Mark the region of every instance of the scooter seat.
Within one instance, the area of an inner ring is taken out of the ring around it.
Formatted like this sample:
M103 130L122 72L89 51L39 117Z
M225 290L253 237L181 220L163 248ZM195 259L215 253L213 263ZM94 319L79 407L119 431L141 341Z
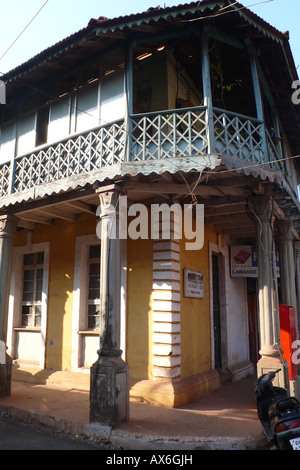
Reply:
M299 410L300 410L300 404L298 400L294 397L289 397L278 400L271 404L268 410L268 414L270 418L288 411Z

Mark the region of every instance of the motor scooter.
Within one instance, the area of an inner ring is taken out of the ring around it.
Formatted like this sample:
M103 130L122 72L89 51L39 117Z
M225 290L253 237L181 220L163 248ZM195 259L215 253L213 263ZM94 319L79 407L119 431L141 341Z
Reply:
M273 380L280 369L270 372L259 377L255 385L255 393L257 405L258 416L262 424L265 436L270 445L275 445L278 450L300 450L300 402L294 397L289 397L285 388L273 386Z

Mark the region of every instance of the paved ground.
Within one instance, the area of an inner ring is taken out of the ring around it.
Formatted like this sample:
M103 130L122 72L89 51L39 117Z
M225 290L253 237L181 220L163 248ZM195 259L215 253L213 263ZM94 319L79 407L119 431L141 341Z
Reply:
M53 430L43 430L24 424L9 417L0 417L0 450L69 450L73 451L94 450L99 450L108 451L113 449L112 447L107 445L94 443L88 439L84 439L74 436L66 436Z
M220 390L191 404L174 409L169 409L134 400L130 401L130 421L122 423L115 429L98 425L89 425L89 392L75 390L54 386L50 386L13 382L11 396L0 399L0 413L9 411L12 417L28 423L36 423L59 432L68 432L75 434L99 438L110 442L112 446L128 449L148 449L152 450L167 449L173 450L184 449L203 449L207 450L222 449L268 449L262 431L261 425L257 417L256 406L254 398L254 377L249 377L238 382L227 385Z

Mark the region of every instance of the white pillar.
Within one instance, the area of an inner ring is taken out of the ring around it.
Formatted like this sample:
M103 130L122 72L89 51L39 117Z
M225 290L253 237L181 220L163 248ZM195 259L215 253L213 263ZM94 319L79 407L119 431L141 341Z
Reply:
M8 308L10 284L12 261L13 240L14 238L17 225L17 218L8 215L8 216L0 216L0 396L10 395L11 377L11 360L6 353L7 324L8 316Z
M276 230L279 253L280 273L281 303L294 308L295 311L296 334L298 338L298 321L297 306L296 283L296 278L294 254L292 223L287 220L277 220L276 225ZM300 390L299 387L299 376L293 378L290 382L290 388L291 394L296 396L298 399Z
M300 333L299 329L300 323L300 242L298 241L294 243L295 253L295 271L296 289L297 309L297 314L298 332L298 336Z
M283 370L278 376L280 386L288 387L287 363L283 359L281 355L280 342L280 334L279 311L277 285L276 268L275 249L273 237L273 229L272 198L268 195L251 198L250 202L251 208L255 215L257 221L256 225L257 231L256 242L257 250L259 302L260 338L260 352L261 358L258 363L258 376L270 370L279 369Z
M296 283L295 282L296 278L295 271L294 252L293 243L292 222L284 220L278 220L276 224L280 267L280 276L281 298L283 304L293 307L297 313Z
M120 342L120 287L121 271L118 206L119 192L116 186L97 190L100 198L101 238L100 296L100 308L101 314L104 319L102 330L100 334L100 348L98 352L99 357L97 362L91 367L90 408L90 422L99 422L104 425L114 425L129 418L129 371L128 366L121 357Z

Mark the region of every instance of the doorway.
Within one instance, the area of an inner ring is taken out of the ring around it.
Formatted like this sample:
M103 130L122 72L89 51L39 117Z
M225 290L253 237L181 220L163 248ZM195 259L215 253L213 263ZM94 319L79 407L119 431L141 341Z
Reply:
M259 359L259 345L258 326L257 303L257 292L256 279L247 278L247 288L248 310L249 334L249 350L250 360L255 368Z
M213 299L213 321L214 343L214 352L215 368L221 371L222 367L222 348L221 325L220 297L219 271L219 260L218 254L212 252L212 277Z

